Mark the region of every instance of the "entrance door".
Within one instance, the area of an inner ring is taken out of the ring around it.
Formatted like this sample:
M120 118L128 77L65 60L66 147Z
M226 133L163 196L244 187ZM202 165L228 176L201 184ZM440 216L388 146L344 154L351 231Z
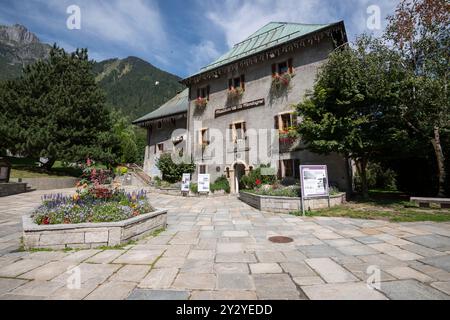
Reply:
M235 186L236 194L238 194L240 189L240 182L241 178L245 175L245 165L238 163L237 163L234 168L235 174Z

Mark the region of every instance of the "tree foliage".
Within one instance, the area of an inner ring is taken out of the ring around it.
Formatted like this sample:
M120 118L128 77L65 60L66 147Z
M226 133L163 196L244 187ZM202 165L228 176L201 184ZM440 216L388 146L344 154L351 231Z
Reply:
M391 125L396 120L391 107L397 103L400 90L399 80L402 75L399 58L379 41L363 36L357 40L354 47L347 46L332 53L320 72L313 91L309 93L304 101L297 106L297 111L303 118L298 129L308 148L315 152L323 154L334 152L342 154L355 161L361 180L363 194L367 195L367 186L366 169L370 160L383 155L391 146L392 142L402 138L404 131L400 128Z
M23 76L19 79L2 85L0 97L0 113L3 117L0 123L0 131L2 135L2 148L8 149L15 153L36 158L43 157L50 159L47 166L51 167L55 160L70 161L81 161L88 157L108 163L116 161L113 150L117 142L111 134L112 123L109 112L105 107L105 97L103 91L97 86L92 70L93 62L89 61L87 50L82 49L70 54L55 45L51 50L49 59L40 61L25 68Z
M163 180L168 182L173 183L181 181L183 173L194 173L195 169L195 165L192 163L175 163L172 158L170 154L162 154L158 160L156 164L157 168L161 171Z

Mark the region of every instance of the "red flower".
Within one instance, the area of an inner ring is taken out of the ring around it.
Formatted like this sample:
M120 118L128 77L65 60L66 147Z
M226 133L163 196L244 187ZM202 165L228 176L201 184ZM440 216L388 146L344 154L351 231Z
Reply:
M255 183L256 183L257 186L260 186L262 183L263 182L259 179L257 179Z
M49 218L47 217L45 217L42 222L42 224L47 225L51 224L50 223Z

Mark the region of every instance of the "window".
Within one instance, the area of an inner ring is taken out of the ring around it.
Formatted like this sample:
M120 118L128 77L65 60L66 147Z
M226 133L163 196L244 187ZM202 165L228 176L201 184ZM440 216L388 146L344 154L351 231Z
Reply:
M208 173L206 171L206 165L199 165L199 174L204 174Z
M160 129L162 128L162 121L159 121L157 125L157 128Z
M176 119L172 117L171 119L170 119L173 126L176 126Z
M278 115L274 117L275 129L282 131L287 131L292 127L297 125L297 118L294 113L287 113L279 115Z
M294 167L294 161L291 159L287 160L283 160L284 170L284 177L294 177L294 170L293 165Z
M208 86L200 88L197 89L197 98L204 98L208 100L209 100L210 94L210 87L208 84Z
M244 75L240 75L242 76L236 78L230 79L229 78L228 85L228 89L231 90L234 88L240 88L244 90L245 90L245 77Z
M160 153L164 152L164 145L165 144L161 143L157 145L157 148Z
M235 123L230 125L231 139L232 142L236 142L240 140L245 140L246 138L246 123L244 122L238 122L240 123Z
M280 62L272 65L272 75L273 77L278 74L278 75L282 75L289 72L291 75L294 71L293 66L293 59L289 59L286 61Z
M205 145L209 143L208 138L208 129L203 129L201 130L200 131L199 143L202 145Z

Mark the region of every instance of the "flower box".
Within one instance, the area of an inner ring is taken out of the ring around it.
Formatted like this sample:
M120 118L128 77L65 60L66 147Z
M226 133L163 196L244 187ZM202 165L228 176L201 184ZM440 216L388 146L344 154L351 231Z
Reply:
M195 102L195 106L198 108L205 108L207 106L208 102L209 101L205 98L198 97L200 98L197 98Z

